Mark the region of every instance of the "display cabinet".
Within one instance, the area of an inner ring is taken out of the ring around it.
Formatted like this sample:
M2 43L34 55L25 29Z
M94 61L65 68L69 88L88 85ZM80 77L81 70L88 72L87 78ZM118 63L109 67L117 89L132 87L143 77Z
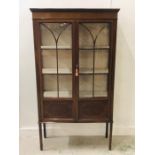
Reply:
M43 141L42 130L45 138L47 137L46 132L46 122L52 122L80 123L97 122L106 123L106 139L109 134L109 148L111 150L113 117L113 105L114 83L115 56L116 36L117 14L120 9L40 9L32 8L32 10L34 36L35 56L37 84L38 106L39 130L40 142L40 149L43 150ZM108 126L110 126L110 132L108 132Z

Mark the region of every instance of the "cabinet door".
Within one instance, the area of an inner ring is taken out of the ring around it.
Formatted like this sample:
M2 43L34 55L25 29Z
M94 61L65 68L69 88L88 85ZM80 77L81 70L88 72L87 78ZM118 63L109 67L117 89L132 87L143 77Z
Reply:
M106 119L108 112L108 108L107 110L108 104L108 85L109 63L110 41L110 23L106 23L105 22L101 23L79 23L79 118L84 119Z
M40 23L41 41L41 51L42 71L43 91L42 89L43 97L43 115L44 119L55 118L72 118L73 116L72 110L73 104L73 88L72 81L73 77L72 70L72 57L73 53L72 48L72 24L70 23Z

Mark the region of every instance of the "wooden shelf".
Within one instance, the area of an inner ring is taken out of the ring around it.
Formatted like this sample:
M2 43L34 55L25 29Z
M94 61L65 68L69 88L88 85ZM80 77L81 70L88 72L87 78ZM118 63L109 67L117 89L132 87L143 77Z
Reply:
M54 97L52 98L57 97L58 97L57 91L45 91L43 94L44 98ZM71 98L72 96L72 92L70 91L59 91L59 97ZM92 91L80 91L80 98L88 97L92 97ZM103 91L95 91L94 93L94 97L107 97L107 92Z
M43 74L57 74L57 69L55 68L43 68L42 71ZM72 74L72 69L66 68L59 68L58 73L59 74Z
M93 74L93 69L81 68L79 70L80 74ZM108 69L95 69L94 72L94 74L108 74L109 73Z
M110 49L110 46L104 46L106 47L96 48L87 47L83 48L84 47L80 48L78 49L80 50L87 50L85 51L90 50L105 50ZM41 46L41 49L46 50L55 50L56 49L56 46ZM72 47L66 46L61 46L57 47L58 50L72 50Z
M57 69L55 68L43 68L42 71L43 74L57 74ZM58 73L59 74L72 74L72 69L66 68L59 68ZM80 68L79 73L82 74L93 74L93 69ZM103 69L105 70L101 69L95 69L94 74L108 74L109 73L108 69Z
M80 96L79 94L80 98L89 97L93 97L92 95L92 91L78 91L80 92ZM94 97L103 97L107 97L107 92L105 91L95 91L94 93Z
M53 97L58 97L58 95L57 91L44 91L43 95L45 99L46 98L52 97L55 98ZM72 97L72 91L59 91L59 97L63 97L70 98Z
M88 47L82 47L78 49L80 50L87 50L85 51L90 50L105 50L110 49L110 46L107 46L103 47L96 48Z
M41 46L41 49L46 50L56 50L56 47L57 46ZM66 46L61 46L57 47L58 50L72 50L72 47Z

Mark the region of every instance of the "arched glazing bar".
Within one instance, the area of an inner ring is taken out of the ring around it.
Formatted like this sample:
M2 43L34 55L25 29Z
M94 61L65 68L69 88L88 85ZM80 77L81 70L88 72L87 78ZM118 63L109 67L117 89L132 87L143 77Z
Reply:
M67 28L70 24L71 23L63 23L63 29L59 32L57 36L55 35L53 30L46 25L45 23L41 23L42 26L48 30L51 34L55 41L56 49L55 48L56 52L56 61L57 65L56 63L57 69L57 89L58 103L59 101L59 75L58 72L59 74L58 60L58 43L60 38L62 34Z
M96 44L96 42L99 36L103 30L104 30L105 26L102 27L95 36L94 38L92 31L91 33L91 31L87 26L82 23L79 24L83 27L83 28L87 30L87 31L90 35L93 42L93 71L92 86L92 97L94 97L94 87L95 79L94 81L95 75L94 77L95 69L95 54L96 48L95 50Z

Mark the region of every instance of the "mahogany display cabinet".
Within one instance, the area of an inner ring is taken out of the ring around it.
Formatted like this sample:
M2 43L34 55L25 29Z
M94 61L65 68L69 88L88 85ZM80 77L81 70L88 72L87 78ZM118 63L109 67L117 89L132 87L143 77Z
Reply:
M43 134L46 139L46 123L50 122L83 123L93 123L98 122L106 124L106 131L105 136L109 138L109 150L111 150L112 136L113 114L114 81L116 38L117 16L119 9L47 9L31 8L33 21L34 41L37 84L38 106L39 127L40 149L43 150Z

